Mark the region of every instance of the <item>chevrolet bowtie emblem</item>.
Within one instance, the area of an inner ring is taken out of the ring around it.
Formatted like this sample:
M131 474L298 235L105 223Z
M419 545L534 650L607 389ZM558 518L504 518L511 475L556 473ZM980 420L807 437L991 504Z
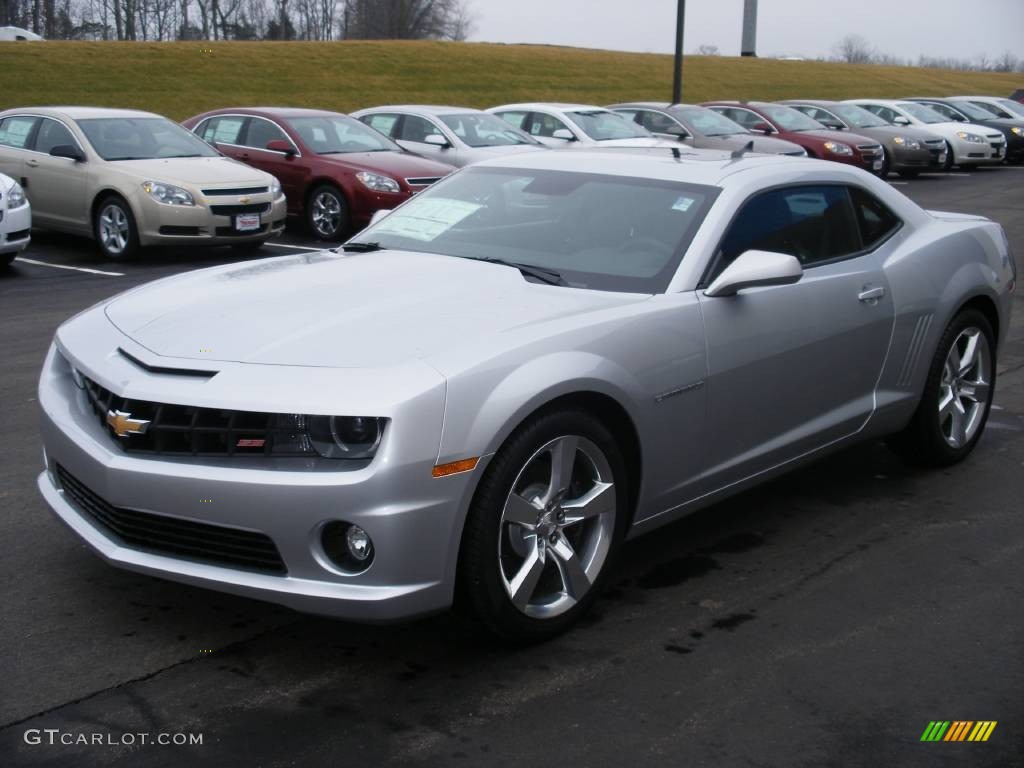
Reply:
M144 420L132 419L131 414L115 410L109 410L106 417L106 422L118 437L124 437L133 434L144 434L148 428L150 421Z
M246 204L250 203L251 199L249 196L243 196L239 197L239 203L242 204Z

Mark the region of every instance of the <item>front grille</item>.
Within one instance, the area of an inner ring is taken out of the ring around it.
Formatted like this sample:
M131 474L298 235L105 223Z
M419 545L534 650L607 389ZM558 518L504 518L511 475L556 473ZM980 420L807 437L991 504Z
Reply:
M177 236L200 236L200 228L195 226L186 226L164 225L159 228L160 235Z
M428 186L440 181L441 177L415 177L413 178L406 178L406 182L411 186Z
M304 417L296 415L229 410L162 403L122 398L86 377L82 376L85 389L93 409L103 427L127 453L175 456L220 457L241 456L318 456L298 420ZM149 422L143 434L130 434L117 438L107 424L108 413L118 411L130 415L131 419Z
M7 242L13 242L29 238L30 234L30 229L21 230L8 233L7 238Z
M214 205L209 207L213 214L219 216L231 216L243 214L264 214L269 212L271 208L271 203L267 203L240 205Z
M232 188L224 189L206 189L202 190L203 195L211 197L216 196L235 196L261 194L265 194L269 192L269 188L265 186L261 187Z
M924 145L930 149L936 149L940 150L945 148L945 141L941 139L937 139L935 140L924 140Z
M287 569L273 541L266 534L176 518L168 516L115 507L81 483L61 466L57 464L56 473L65 495L83 513L102 529L124 545L134 549L214 564L285 576Z
M992 134L986 134L986 138L991 140L995 140L993 144L1000 144L1004 143L1005 139L1002 133L994 133Z

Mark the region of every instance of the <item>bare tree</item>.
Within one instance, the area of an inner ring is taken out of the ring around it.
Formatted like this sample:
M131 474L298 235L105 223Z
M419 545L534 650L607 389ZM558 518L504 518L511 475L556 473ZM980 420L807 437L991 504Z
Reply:
M869 43L863 36L852 34L841 39L836 45L834 49L836 55L839 60L847 63L856 64L860 64L871 63L873 56L873 50Z
M998 72L1011 72L1016 71L1020 62L1015 54L1009 51L1006 51L995 59L992 69Z

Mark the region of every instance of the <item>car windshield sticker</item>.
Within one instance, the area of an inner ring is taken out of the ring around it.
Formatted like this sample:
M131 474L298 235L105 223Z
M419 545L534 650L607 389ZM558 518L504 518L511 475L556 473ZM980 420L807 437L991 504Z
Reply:
M481 205L459 200L443 198L419 200L401 210L394 212L381 221L375 229L375 234L388 234L426 242L432 241L441 234L482 207Z
M672 206L672 210L683 212L687 212L694 202L695 202L693 198L684 196L680 196Z

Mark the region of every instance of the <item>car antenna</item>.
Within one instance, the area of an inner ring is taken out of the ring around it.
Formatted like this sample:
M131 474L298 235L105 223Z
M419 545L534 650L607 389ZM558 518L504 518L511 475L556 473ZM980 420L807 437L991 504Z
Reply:
M732 159L740 159L747 153L753 151L754 146L754 142L751 140L741 147L732 151L731 156Z

